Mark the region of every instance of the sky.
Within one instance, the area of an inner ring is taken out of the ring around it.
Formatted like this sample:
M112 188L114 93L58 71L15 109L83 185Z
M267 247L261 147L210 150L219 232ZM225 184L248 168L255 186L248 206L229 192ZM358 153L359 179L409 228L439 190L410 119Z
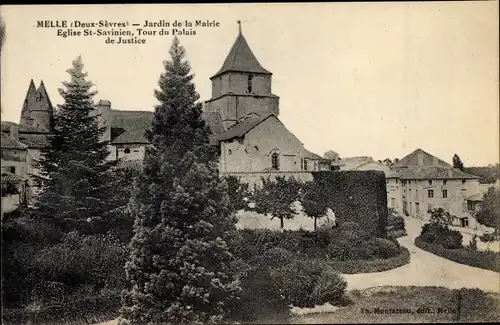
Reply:
M401 158L419 147L451 164L453 154L458 153L466 167L499 163L499 18L497 1L459 2L296 3L292 4L142 5L61 5L1 6L0 11L6 25L6 39L1 57L1 92L2 120L18 121L30 79L37 85L43 80L53 104L63 103L58 90L69 77L66 71L77 56L81 55L89 80L93 81L98 92L94 99L108 99L115 110L152 110L157 101L153 94L163 69L163 61L168 59L173 35L146 37L146 44L106 44L103 36L57 36L58 28L37 28L37 21L56 20L91 22L129 22L128 29L137 33L131 23L143 24L145 20L185 21L206 20L219 22L219 27L192 28L197 35L178 35L180 42L185 48L195 76L194 81L203 101L211 98L211 84L209 78L219 70L238 33L237 19L241 21L243 34L262 66L273 73L272 92L280 97L280 119L309 149L321 155L328 150L335 150L341 157L370 156L376 159Z

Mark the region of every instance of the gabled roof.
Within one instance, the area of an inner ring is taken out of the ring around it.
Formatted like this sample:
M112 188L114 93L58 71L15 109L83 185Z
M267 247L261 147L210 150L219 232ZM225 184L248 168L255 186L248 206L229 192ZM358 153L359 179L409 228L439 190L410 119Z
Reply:
M221 68L211 79L216 77L219 75L229 71L240 72L254 73L261 74L266 74L270 75L272 73L262 67L251 50L244 36L240 31L237 37L235 42L232 47Z
M239 122L222 133L218 135L211 137L217 141L226 141L235 138L243 136L255 127L272 116L276 118L275 114L268 114L263 116L254 116L243 119Z
M111 144L123 144L140 143L145 144L149 143L145 136L145 131L151 127L154 112L148 111L129 111L111 110Z
M21 143L19 140L15 139L8 135L2 133L1 138L1 149L20 150L24 150L28 148L29 147L25 144Z
M445 179L449 180L454 179L478 179L481 177L470 174L464 172L456 168L444 166L423 166L421 167L415 167L404 170L400 169L393 172L388 175L387 178L398 178L404 180L420 180Z
M436 165L435 163L440 166L451 167L451 165L421 149L417 149L400 160L392 166L393 168L406 167L419 166L419 156L421 155L423 159L423 166L429 166Z

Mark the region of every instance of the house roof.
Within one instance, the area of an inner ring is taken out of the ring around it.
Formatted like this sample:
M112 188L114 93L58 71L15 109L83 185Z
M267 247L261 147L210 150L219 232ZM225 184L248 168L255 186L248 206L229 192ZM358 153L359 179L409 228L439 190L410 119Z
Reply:
M243 136L255 127L272 116L276 118L275 114L269 114L261 116L253 116L243 119L219 135L213 136L213 140L220 141L226 141L235 138Z
M128 169L139 170L139 172L142 168L142 160L119 160L116 166L119 169Z
M33 149L38 149L47 148L50 144L49 140L47 135L43 134L30 134L26 133L28 134L20 134L19 136L20 141L28 146L28 148Z
M8 172L2 172L1 175L1 182L4 183L17 183L26 181L27 179L24 178L18 175Z
M264 74L273 74L262 67L251 50L244 36L240 31L237 37L235 42L231 48L221 68L211 79L216 77L219 75L229 71L242 72Z
M366 170L375 171L382 171L387 175L391 173L390 168L389 166L383 163L381 163L373 161L374 162L366 162L354 168L353 170L368 171Z
M400 160L392 166L393 168L408 167L415 166L419 166L419 156L422 156L422 166L429 166L438 165L442 166L451 167L451 165L421 149L417 149Z
M304 148L303 151L303 157L306 158L313 160L318 160L331 161L331 159L324 158Z
M402 169L391 172L386 178L399 178L405 180L411 180L440 179L478 179L481 177L470 174L464 172L456 168L441 166L424 166L420 167L416 167L403 170Z
M365 156L362 156L358 157L353 157L341 158L343 159L339 160L345 164L343 165L345 170L354 170L362 165L374 162L373 158L371 157Z
M11 129L11 127L18 127L18 129L19 133L43 133L41 134L47 133L37 128L32 126L24 125L9 121L2 121L1 124L1 129L2 133L9 133Z
M1 138L1 149L19 150L23 150L27 149L27 145L22 143L18 140L13 138L8 135L2 133Z
M111 143L114 144L149 143L145 136L145 131L150 128L153 116L153 112L149 111L129 111L111 110Z

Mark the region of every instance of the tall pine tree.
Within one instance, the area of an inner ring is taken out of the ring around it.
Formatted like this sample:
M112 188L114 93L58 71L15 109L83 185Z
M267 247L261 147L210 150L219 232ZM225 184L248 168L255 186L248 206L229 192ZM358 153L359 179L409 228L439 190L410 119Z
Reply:
M66 89L58 89L64 101L55 115L52 133L49 137L49 146L41 152L41 157L37 163L41 174L38 180L41 191L32 214L38 218L43 218L59 226L66 231L78 230L85 232L104 232L109 226L110 220L114 218L116 213L116 205L113 198L114 179L111 167L106 159L109 153L106 142L100 140L100 136L105 131L99 128L93 97L97 92L91 90L93 84L86 80L87 74L83 72L83 64L80 55L73 63L71 68L67 70L72 79L62 82Z
M123 293L122 324L144 324L209 323L222 322L227 315L230 303L237 295L240 289L233 265L234 258L226 244L235 229L235 218L229 202L224 181L217 176L215 151L209 144L209 129L201 118L202 108L194 85L189 63L184 58L186 52L175 37L170 49L171 61L165 62L165 71L159 79L160 90L154 91L159 103L155 108L152 127L146 134L152 146L146 152L143 169L136 181L135 188L129 206L130 213L135 215L134 234L130 244L130 256L126 266L127 279L131 287Z
M453 160L453 167L458 169L462 171L464 170L464 166L463 163L460 158L456 153L453 157L452 162Z

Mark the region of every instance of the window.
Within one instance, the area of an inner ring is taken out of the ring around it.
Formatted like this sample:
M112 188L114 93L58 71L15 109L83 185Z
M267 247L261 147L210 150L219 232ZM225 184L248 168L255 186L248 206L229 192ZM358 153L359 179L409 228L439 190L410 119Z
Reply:
M419 203L415 203L415 207L417 216L418 216L420 212L419 209Z
M305 159L304 158L303 164L304 170L308 170L308 161Z
M129 148L125 148L124 152L125 154L129 154L130 153L130 149Z
M250 94L252 91L252 85L253 79L253 75L249 75L248 78L248 86L247 84L248 89L247 89Z
M466 180L464 178L462 181L462 184L465 184L466 182Z
M432 180L429 180L428 183L430 185L432 185Z
M396 179L396 184L398 184L398 179Z
M446 185L447 184L447 180L443 180L443 185Z
M136 152L140 152L140 150L139 149L135 149L132 151Z
M433 198L434 196L434 191L432 190L428 190L428 198Z
M10 166L9 168L9 172L15 174L16 168L14 166Z
M278 153L273 153L271 157L272 168L278 170L279 170L279 157Z
M443 198L447 198L447 190L442 190L442 194Z
M232 154L232 150L230 148L228 151L229 156L230 155Z
M409 180L408 183L408 185L411 185L411 180Z

